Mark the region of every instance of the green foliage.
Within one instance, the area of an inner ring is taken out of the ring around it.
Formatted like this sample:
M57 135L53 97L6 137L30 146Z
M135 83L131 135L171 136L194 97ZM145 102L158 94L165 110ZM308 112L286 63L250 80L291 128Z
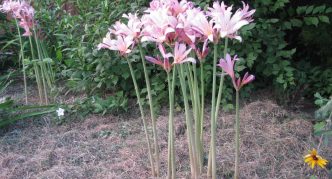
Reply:
M81 100L76 101L74 104L68 105L68 111L70 112L71 118L82 118L91 113L96 113L104 115L111 112L113 113L117 113L126 112L128 109L128 100L127 96L122 92L124 91L120 91L106 98L105 99L97 96L92 96L88 98Z
M17 121L20 120L33 117L42 115L54 112L56 110L54 105L42 106L17 106L14 101L8 97L4 97L6 98L0 98L0 128L4 127ZM4 91L8 86L12 82L8 80L10 76L11 73L8 74L10 75L0 76L0 95L1 97Z
M319 92L323 96L331 96L332 86L332 72L331 68L332 62L332 53L330 49L332 34L330 21L332 10L332 1L314 1L266 0L249 1L251 7L256 9L253 23L241 29L240 34L244 40L243 44L233 40L229 45L232 50L230 54L236 54L242 58L237 67L238 75L248 70L256 76L256 81L245 91L249 92L253 89L271 86L280 94L293 94L283 99L291 100L296 96L312 97L315 92ZM46 1L36 0L34 4L37 14L37 18L44 35L48 54L52 57L57 77L65 80L69 91L82 91L91 96L101 96L106 91L113 94L122 90L124 96L131 96L135 94L126 62L116 54L108 51L97 51L96 47L101 41L111 24L120 19L123 13L136 12L142 13L148 4L149 0L125 1L100 1L88 0L83 2L70 0L50 0ZM160 105L167 94L165 83L166 76L163 71L148 63L155 103ZM138 51L134 50L133 54L129 56L130 60L138 63L133 63L138 82L142 90L141 94L145 100L143 104L147 104L147 95L141 66ZM233 90L227 82L222 103L225 108L232 108L229 102L232 98ZM212 56L208 56L205 70L206 74L207 90L212 81L210 72ZM202 1L194 0L195 3L205 9L213 4L213 0ZM143 44L147 54L153 54L156 47ZM240 1L226 1L237 7L241 6ZM249 96L244 91L243 96ZM250 69L244 69L245 65Z

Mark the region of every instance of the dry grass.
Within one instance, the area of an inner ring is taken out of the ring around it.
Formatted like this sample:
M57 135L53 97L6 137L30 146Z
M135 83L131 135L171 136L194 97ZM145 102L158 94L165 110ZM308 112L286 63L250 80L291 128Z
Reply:
M5 130L0 132L0 178L8 179L25 178L116 178L122 179L131 178L149 178L150 174L148 158L144 134L137 110L133 114L129 114L122 117L108 116L103 117L97 116L92 116L80 123L71 123L60 126L49 124L48 118L35 121L29 120L21 122ZM267 100L254 102L244 106L241 115L241 161L240 168L242 178L283 178L287 179L296 178L308 178L312 172L303 162L302 156L318 142L311 136L312 124L299 116L282 108ZM231 178L233 171L234 149L233 140L234 136L233 123L233 115L223 113L219 119L217 150L218 172L220 178ZM189 172L187 148L184 119L182 113L176 115L176 147L178 178L189 178ZM167 139L167 117L163 115L158 118L158 130L162 164L162 174L166 177ZM330 159L332 155L331 149L324 149L322 155ZM320 178L328 178L326 172L318 170ZM209 134L208 113L207 114L205 133ZM205 148L208 148L209 136L205 135Z

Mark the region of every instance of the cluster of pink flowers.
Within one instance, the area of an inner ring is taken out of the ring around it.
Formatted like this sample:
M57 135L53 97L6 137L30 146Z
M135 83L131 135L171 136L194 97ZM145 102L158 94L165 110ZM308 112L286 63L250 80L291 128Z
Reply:
M122 55L129 54L137 43L146 42L151 42L156 43L161 55L156 57L147 56L146 60L161 66L169 73L173 65L188 62L196 63L195 58L187 58L191 51L194 51L199 61L203 61L208 54L209 50L208 46L209 42L217 44L221 38L235 39L242 41L238 31L244 26L252 22L252 16L256 10L249 10L249 6L243 2L243 7L232 13L232 6L227 6L222 2L214 2L212 7L207 9L209 11L204 11L197 7L191 2L184 0L153 0L150 4L150 6L140 19L136 14L126 14L122 16L128 20L127 23L117 22L109 30L108 34L98 46L98 48L106 48L117 51ZM167 53L166 47L170 47L173 53ZM173 58L173 63L170 63L170 58ZM224 64L219 66L223 68Z
M9 17L17 19L19 22L19 26L23 28L25 30L25 34L24 32L23 36L30 36L32 35L31 30L33 28L34 20L34 8L29 4L25 1L18 1L8 0L4 0L2 5L0 5L0 11L7 14Z

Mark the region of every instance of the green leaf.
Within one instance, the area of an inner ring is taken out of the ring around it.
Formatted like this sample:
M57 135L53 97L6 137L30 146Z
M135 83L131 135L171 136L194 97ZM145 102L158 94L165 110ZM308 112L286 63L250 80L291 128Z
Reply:
M319 22L318 18L316 17L305 17L304 20L307 25L313 25L317 26Z
M326 7L327 6L323 5L321 6L315 7L313 11L313 14L321 13L324 12L324 11Z
M330 7L326 9L325 13L331 13L332 11L332 7Z
M297 7L296 11L298 15L299 14L300 15L301 14L305 12L306 12L307 7L305 6L299 6L301 7Z
M304 24L303 23L301 20L297 19L291 19L290 21L294 27L300 27Z
M319 20L322 22L328 23L329 24L330 23L329 18L328 16L319 16Z
M309 6L306 10L306 14L310 14L313 10L314 6Z

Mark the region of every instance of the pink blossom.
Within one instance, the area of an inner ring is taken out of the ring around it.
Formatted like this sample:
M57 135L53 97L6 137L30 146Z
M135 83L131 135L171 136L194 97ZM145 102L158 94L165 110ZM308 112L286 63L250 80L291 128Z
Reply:
M34 10L32 6L25 1L19 1L5 0L1 6L0 7L0 11L4 12L16 19L19 20L19 26L23 28L25 30L25 34L24 32L23 36L31 36L32 34L30 30L31 29L33 28L34 20Z
M175 44L174 50L174 54L170 55L174 58L173 64L179 64L183 63L188 62L196 63L196 61L195 59L191 57L187 57L189 53L190 53L192 49L190 47L188 50L185 44L179 44L177 41Z
M179 14L177 17L178 19L178 23L176 27L176 32L178 35L178 37L180 42L184 42L189 45L193 45L196 41L196 38L200 38L202 35L196 31L192 28L192 22L191 24L192 19L196 16L196 14L200 12L200 10L196 9L191 9L189 10L188 10L184 13Z
M159 9L155 10L157 11L152 11L148 14L146 14L142 17L142 21L144 25L144 27L142 31L142 37L141 42L148 41L153 41L159 43L163 43L172 40L174 40L170 38L173 37L174 38L175 28L177 24L177 20L175 17L168 15L167 9L163 8Z
M21 7L21 3L17 1L8 0L4 0L2 5L0 5L0 12L3 12L8 14L15 18L19 18L20 16Z
M121 36L116 36L117 38L116 40L112 39L111 38L110 32L109 32L103 40L101 44L98 45L98 50L104 48L115 51L117 51L121 54L120 55L124 56L132 51L129 47L131 47L132 46L134 42L132 37L130 36L125 37Z
M187 2L187 0L181 0L180 2L177 0L152 0L154 1L150 2L150 6L146 12L150 12L155 11L159 9L167 9L169 15L176 16L179 14L184 12L188 9L193 8L193 3L191 2Z
M217 36L216 32L213 28L213 23L212 21L208 21L207 16L201 11L196 10L198 9L192 9L194 10L189 10L186 12L189 17L190 15L190 24L192 25L192 29L198 32L204 36L212 42L216 43L217 41L216 36Z
M208 41L207 38L204 42L202 49L203 50L198 49L195 45L195 48L194 49L199 60L202 61L207 56L209 51L208 45Z
M146 60L157 65L161 66L166 72L170 72L172 67L172 64L170 64L169 59L169 57L173 56L171 55L173 54L167 53L166 54L166 50L162 44L159 44L158 47L161 54L162 54L163 60L158 56L156 57L158 58L154 58L149 56L145 56Z
M226 37L230 38L234 38L242 42L242 38L238 35L237 34L239 29L245 25L249 24L252 20L252 16L255 11L255 10L248 11L249 7L249 6L244 3L243 4L243 9L238 9L233 15L232 10L232 6L228 7L222 1L220 5L217 1L213 3L213 8L209 8L210 11L209 14L212 18L212 19L215 24L213 29L217 29L219 33L221 38L225 38Z
M255 79L254 75L249 75L248 71L244 76L242 80L241 81L241 77L237 79L235 76L234 69L235 61L238 61L238 59L236 55L235 55L233 59L231 57L228 53L226 56L226 59L220 59L218 66L224 70L231 78L233 83L234 88L238 91L244 86L244 85L249 83Z
M137 14L133 14L129 13L130 14L125 14L122 16L128 19L128 20L127 24L122 23L119 21L118 21L113 25L113 29L110 29L111 32L116 35L127 36L131 36L132 38L137 40L140 37L141 33L142 24L140 20L137 16Z

